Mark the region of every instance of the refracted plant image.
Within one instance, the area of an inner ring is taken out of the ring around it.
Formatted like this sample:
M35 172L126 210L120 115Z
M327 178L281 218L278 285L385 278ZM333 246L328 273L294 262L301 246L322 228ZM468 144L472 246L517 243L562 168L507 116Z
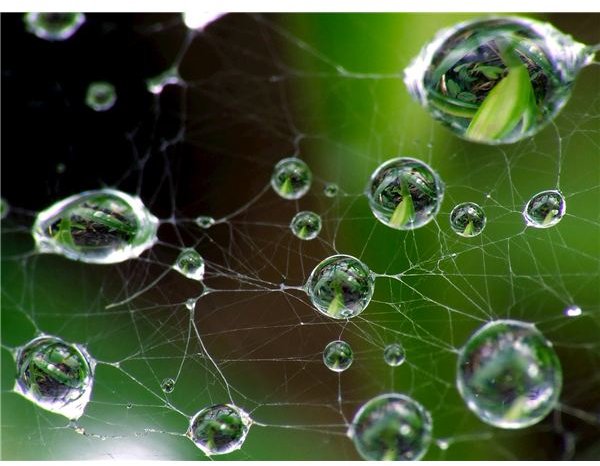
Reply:
M3 151L1 205L1 459L10 460L136 459L141 460L600 460L600 125L599 14L337 13L189 13L44 13L2 14Z

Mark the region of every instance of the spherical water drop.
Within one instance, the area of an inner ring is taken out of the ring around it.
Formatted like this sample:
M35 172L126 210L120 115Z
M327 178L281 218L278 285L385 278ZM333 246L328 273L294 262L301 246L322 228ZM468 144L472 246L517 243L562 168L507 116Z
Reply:
M327 368L335 372L342 372L349 368L353 361L353 352L349 344L341 340L337 340L329 343L325 348L323 352L323 361Z
M474 237L480 234L485 228L487 220L483 209L477 204L470 202L466 202L457 205L452 211L450 215L450 225L453 231L457 234L464 237Z
M366 193L370 207L376 218L387 226L401 230L410 230L424 226L432 220L438 212L443 199L444 186L436 172L423 162L416 159L403 157L389 160L378 167L372 175Z
M138 256L155 243L158 220L149 212L140 199L114 189L104 189L84 192L67 198L54 204L37 215L32 231L39 252L59 254L70 259L90 263L104 264L121 262Z
M205 408L198 412L192 419L187 435L206 455L216 455L229 453L240 449L244 442L249 431L252 421L247 413L235 406L230 404L220 404Z
M403 364L406 358L406 353L404 348L401 344L397 343L393 343L386 346L384 350L384 360L389 366L394 367L401 366L399 365Z
M165 378L161 383L161 388L164 393L168 394L173 392L175 387L175 383L174 379L170 378Z
M309 168L305 162L295 157L281 159L275 166L271 179L271 185L275 192L285 199L291 200L298 199L305 195L308 191L311 185L312 179L312 174Z
M57 337L51 336L40 336L18 349L16 354L17 376L14 390L40 407L47 410L64 416L70 419L78 419L82 415L91 396L95 363L84 348L79 345L68 343Z
M173 268L184 276L194 280L200 281L204 278L205 268L205 264L203 258L193 249L184 249L179 255Z
M324 191L324 193L326 197L332 198L338 195L339 189L338 185L333 183L329 183L325 186Z
M95 111L101 112L109 110L115 104L117 97L115 87L111 83L105 82L94 82L89 85L86 95L86 105Z
M538 193L529 200L523 211L523 216L527 225L536 228L548 228L557 224L564 216L566 209L566 203L562 194L556 190L549 190Z
M211 227L215 224L215 220L213 217L207 216L198 216L195 220L196 225L201 228L203 229L207 229Z
M349 255L334 255L324 260L316 266L310 275L305 288L314 306L320 313L335 319L347 319L359 315L368 305L373 295L375 283L374 276L368 267L361 261Z
M322 225L321 217L316 213L308 211L303 211L296 214L291 221L290 227L295 236L303 240L311 240L317 237L321 229Z
M186 307L189 311L193 311L195 308L197 300L194 298L190 298L186 301L185 305Z
M574 80L580 69L594 59L592 51L548 24L524 18L504 17L469 21L442 31L426 46L405 71L405 82L411 94L438 120L461 137L473 141L490 144L510 143L532 136L552 120L566 103Z
M25 13L24 20L27 31L42 39L52 41L60 41L65 40L73 36L85 21L85 15L82 13Z
M459 353L457 377L458 390L468 407L472 411L483 421L496 427L513 429L526 427L541 421L556 405L562 387L562 372L559 360L551 344L532 324L511 320L500 320L488 323L473 334Z
M428 449L431 441L432 422L430 414L416 401L404 395L398 394L383 394L368 401L356 413L349 429L349 434L352 439L359 454L366 460L378 460L397 461L418 460L424 456Z

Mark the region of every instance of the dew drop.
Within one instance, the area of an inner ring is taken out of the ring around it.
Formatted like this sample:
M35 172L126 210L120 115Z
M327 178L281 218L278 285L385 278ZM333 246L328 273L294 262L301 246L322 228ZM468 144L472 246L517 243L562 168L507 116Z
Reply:
M190 10L182 13L182 18L184 23L189 29L198 30L203 30L209 25L216 21L226 14L226 13L209 12L200 10L199 8L194 10Z
M88 263L108 264L121 262L137 257L144 251L152 247L156 241L158 221L147 209L139 198L111 189L84 192L67 198L54 204L38 214L32 229L38 252L58 254L70 259Z
M201 410L192 418L187 435L194 443L199 448L207 455L215 455L226 454L238 450L242 447L250 428L252 421L248 414L236 406L229 404L218 404Z
M189 248L181 251L173 267L173 269L177 271L188 278L195 280L200 281L204 278L205 268L205 262L198 252L193 249Z
M164 88L168 85L178 85L182 83L182 80L176 67L168 69L162 73L154 77L150 78L146 80L146 84L147 90L151 93L156 95L161 94Z
M393 343L386 346L383 354L384 360L388 365L392 367L396 367L402 365L406 358L406 353L404 347L399 343Z
M213 217L207 216L198 216L195 220L196 225L201 228L203 229L207 229L211 227L215 224L215 220Z
M303 211L296 214L291 221L290 228L295 236L303 240L311 240L317 237L321 230L322 224L321 217L316 213L309 211Z
M342 372L349 368L353 362L353 352L349 344L340 340L329 342L323 352L323 361L326 367L335 372Z
M477 236L482 233L486 225L487 220L483 209L477 204L470 202L467 202L456 205L450 215L450 225L453 231L460 236L466 237L468 238Z
M534 195L527 203L523 211L523 216L527 225L536 228L548 228L557 224L563 217L566 211L566 203L562 194L556 190L547 190Z
M324 188L324 193L326 197L332 198L338 195L339 189L338 185L334 183L328 183Z
M170 378L165 378L161 383L161 388L164 393L168 394L173 392L175 387L175 383L174 379Z
M568 317L576 317L581 315L582 314L582 310L579 306L575 305L573 305L568 307L568 308L564 310L564 315Z
M457 375L457 388L468 408L484 422L500 428L513 429L528 427L540 421L554 409L559 397L562 385L562 372L560 362L551 344L532 324L511 320L498 320L486 324L471 336L459 353Z
M349 435L353 441L358 452L364 460L377 461L397 461L418 460L424 456L428 449L431 442L432 421L429 412L424 409L422 405L405 395L392 393L380 395L366 402L358 411L354 417L349 430Z
M375 283L374 276L368 267L361 261L349 255L335 255L327 258L317 265L310 274L305 288L315 308L322 314L335 319L348 319L359 315L368 305L373 295Z
M290 200L298 199L305 195L310 188L312 181L312 174L307 164L303 161L295 157L281 159L275 166L271 179L271 185L275 192L283 198Z
M32 340L22 347L18 348L16 354L17 377L14 390L43 409L62 415L72 420L78 419L83 414L92 392L95 361L82 346L68 343L57 337L44 335Z
M371 176L366 192L370 207L376 218L387 226L400 230L410 230L424 226L432 220L439 211L444 196L444 185L435 171L422 161L411 158L403 157L389 160L378 167Z
M510 17L496 17L465 22L439 32L432 42L426 45L405 71L405 82L411 95L439 121L462 138L488 144L512 143L531 136L548 124L564 106L570 95L572 85L581 68L592 62L593 54L591 50L548 24L524 18Z
M111 83L105 82L94 82L89 85L86 95L85 101L87 106L93 110L99 112L107 111L114 106L117 98L115 87Z

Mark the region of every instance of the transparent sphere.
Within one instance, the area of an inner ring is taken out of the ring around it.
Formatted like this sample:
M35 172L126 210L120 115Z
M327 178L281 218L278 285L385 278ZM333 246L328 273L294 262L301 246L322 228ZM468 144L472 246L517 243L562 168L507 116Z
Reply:
M291 221L290 227L295 236L303 240L311 240L317 237L321 230L322 224L321 217L316 213L309 211L303 211L296 214Z
M326 197L332 198L338 195L339 189L338 185L333 183L328 183L324 188L324 193Z
M390 366L395 367L399 366L403 364L406 358L406 353L404 348L401 344L397 343L393 343L386 346L384 350L384 361Z
M342 372L349 368L353 361L353 352L349 344L341 340L337 340L329 343L325 348L323 352L323 360L326 367L335 372Z
M457 376L457 384L458 390L470 410L476 414L482 421L497 427L511 429L523 428L537 423L550 413L557 403L562 385L562 372L560 362L550 342L531 324L510 320L498 320L486 324L471 336L459 353Z
M374 292L375 280L374 276L368 267L363 262L349 255L334 255L320 262L311 273L305 286L306 291L315 307L320 313L335 319L346 319L354 317L361 313L368 305Z
M173 392L175 387L175 383L174 379L170 378L165 378L161 383L161 389L163 392L168 394Z
M549 24L523 18L501 17L465 22L439 32L432 42L426 45L405 71L405 82L410 92L434 117L459 136L469 140L489 144L511 143L532 136L551 121L563 107L570 95L573 82L581 67L593 61L593 52Z
M465 202L455 206L450 215L450 226L455 233L466 238L478 236L485 228L487 220L483 209L477 204L470 202Z
M410 230L424 226L432 220L439 211L444 196L444 185L436 172L423 162L416 159L403 157L389 160L378 167L371 176L366 193L371 210L377 219L387 226L400 230Z
M527 225L536 228L548 228L557 224L563 217L566 211L566 203L563 195L558 190L549 190L538 193L531 198L526 205L523 211L523 216Z
M173 267L177 271L188 278L195 280L200 281L204 278L205 268L205 262L198 252L193 249L189 248L181 251Z
M431 441L432 422L430 414L419 403L405 395L391 393L378 396L365 403L355 415L348 432L362 458L373 461L403 461L418 460L424 456L428 449Z
M94 82L89 85L86 95L86 105L95 111L101 112L102 111L106 111L113 107L117 98L115 87L111 83L105 82Z
M207 216L198 216L195 220L196 225L201 228L203 229L207 229L211 227L215 224L215 220L213 217Z
M57 337L51 336L42 336L36 338L17 350L16 360L17 376L14 390L40 407L47 410L64 416L70 419L78 419L83 413L91 395L95 362L89 355L84 348L78 345L68 343Z
M85 15L82 13L26 13L23 18L26 26L27 31L42 39L52 41L58 41L65 40L73 36L85 21Z
M245 440L250 428L252 422L248 414L239 408L230 404L218 404L201 410L192 419L187 435L206 455L216 455L229 453L234 451L240 449Z
M312 181L312 174L307 164L298 158L293 157L280 160L275 166L271 179L271 185L275 192L283 198L290 200L298 199L305 195L310 188Z
M59 254L67 258L88 263L108 264L121 262L138 256L155 243L158 221L147 209L139 198L111 189L84 192L67 198L54 204L37 215L32 231L39 252Z

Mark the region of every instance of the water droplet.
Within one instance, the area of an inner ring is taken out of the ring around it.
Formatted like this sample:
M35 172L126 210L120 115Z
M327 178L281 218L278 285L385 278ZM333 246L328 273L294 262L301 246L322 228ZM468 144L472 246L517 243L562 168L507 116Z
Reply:
M190 311L194 310L196 305L197 300L194 298L189 298L186 302L185 304L186 308Z
M340 340L329 342L323 352L323 361L327 368L335 372L342 372L349 368L353 362L353 352L349 344Z
M168 69L162 73L154 77L147 79L146 82L147 89L150 93L155 94L160 94L167 85L178 85L182 83L182 81L177 68L173 67Z
M511 320L501 320L488 323L474 333L469 339L459 353L457 377L458 390L468 407L483 421L496 427L512 429L523 428L539 422L554 408L560 394L562 383L562 372L559 360L551 344L532 324Z
M305 162L295 157L281 159L275 166L271 179L271 185L275 192L285 199L291 200L298 199L305 195L308 191L312 182L312 174L309 168Z
M334 255L320 262L311 273L306 284L306 290L314 306L320 313L335 319L348 319L358 315L368 306L374 291L375 279L369 268L361 261L349 255Z
M593 52L549 24L523 18L505 17L471 21L440 31L433 41L426 45L405 71L405 82L412 96L437 119L458 135L469 140L490 144L510 143L532 136L552 120L568 100L573 82L581 68L593 60Z
M581 315L582 314L582 310L579 306L575 305L573 305L568 307L568 308L564 310L564 314L568 317L576 317Z
M67 258L84 262L103 264L116 263L135 258L155 244L158 220L149 212L140 199L114 189L104 189L84 192L67 198L54 204L37 215L32 231L39 252L59 254Z
M126 405L126 409L128 409L128 410L133 408L133 404L131 402Z
M173 268L180 273L188 278L195 280L200 281L204 278L205 268L205 264L203 258L193 249L183 249L179 255Z
M333 183L328 183L324 188L324 193L326 197L332 198L338 195L339 189L338 185Z
M355 415L349 430L349 434L353 441L358 452L364 460L379 461L383 460L395 461L418 460L424 456L428 449L431 441L432 422L430 414L416 401L404 395L398 394L383 394L368 401L361 407Z
M444 193L444 185L435 171L425 163L416 159L403 157L389 160L378 167L372 175L366 192L370 207L376 218L389 227L401 230L410 230L424 226L432 220L438 212L442 202Z
M207 216L198 216L195 220L196 225L201 228L203 229L207 229L211 227L215 224L215 220L213 217Z
M173 392L175 387L175 383L174 379L170 378L165 378L161 383L161 388L163 392L168 394Z
M190 29L199 30L203 30L209 25L216 21L227 13L220 13L210 12L198 10L190 10L182 13L182 18L185 25Z
M236 406L229 404L218 404L201 410L192 419L188 430L187 435L195 444L199 448L207 455L215 455L226 454L237 450L241 448L249 431L252 422L248 414Z
M547 190L534 195L527 203L523 211L523 216L527 225L536 228L548 228L557 224L563 217L566 211L566 203L562 194L556 190Z
M477 204L470 202L465 202L455 206L450 215L450 226L455 233L466 238L478 236L485 228L487 220L483 209Z
M291 221L290 227L295 236L303 240L311 240L317 237L322 227L321 217L316 213L309 211L303 211L296 214Z
M89 85L86 95L85 101L87 106L96 111L100 112L109 110L115 104L117 97L115 87L111 83L105 82L94 82Z
M406 353L404 347L399 343L393 343L386 346L383 353L384 361L390 366L395 367L399 366L404 363L406 357Z
M65 40L73 36L85 21L85 15L82 13L26 13L23 18L26 26L27 31L42 39L50 41L60 41Z
M95 362L81 345L68 343L57 337L45 335L34 339L22 347L18 348L16 355L17 377L14 390L43 409L62 415L72 420L80 418L90 398L92 390Z

